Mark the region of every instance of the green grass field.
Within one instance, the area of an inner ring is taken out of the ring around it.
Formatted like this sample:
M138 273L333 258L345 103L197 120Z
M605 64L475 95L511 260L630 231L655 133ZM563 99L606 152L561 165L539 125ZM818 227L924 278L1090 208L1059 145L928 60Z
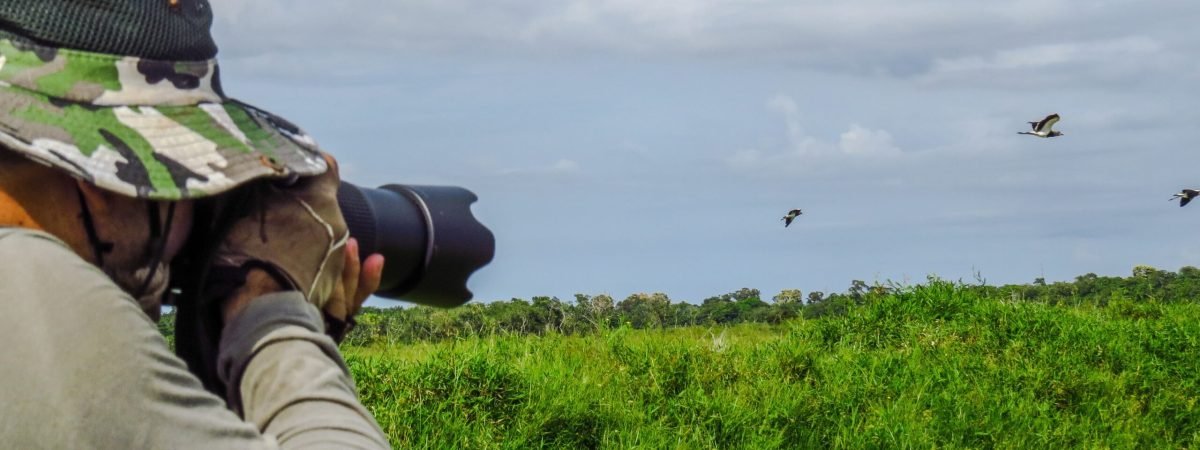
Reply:
M1002 448L1182 448L1200 446L1200 305L1192 302L1168 304L1114 299L1103 306L1050 304L981 298L975 292L946 282L934 282L875 299L840 316L767 325L659 330L614 329L584 336L494 337L390 347L344 347L361 395L397 448L810 448L814 447L895 448L899 447Z

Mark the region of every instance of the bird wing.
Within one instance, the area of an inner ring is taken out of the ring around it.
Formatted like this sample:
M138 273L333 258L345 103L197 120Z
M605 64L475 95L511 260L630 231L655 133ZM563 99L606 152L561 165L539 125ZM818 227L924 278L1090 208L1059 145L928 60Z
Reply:
M1181 207L1185 206L1191 201L1193 197L1181 197L1180 206Z
M1036 125L1035 130L1039 132L1048 132L1052 130L1053 125L1059 121L1060 117L1058 114L1051 114L1042 120Z
M784 218L785 222L785 228L789 226L792 222L794 218L793 216L788 216Z

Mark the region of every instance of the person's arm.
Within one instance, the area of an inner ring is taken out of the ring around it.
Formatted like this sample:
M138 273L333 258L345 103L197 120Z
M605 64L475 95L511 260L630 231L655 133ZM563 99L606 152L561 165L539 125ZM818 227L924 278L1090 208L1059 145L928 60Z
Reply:
M226 311L226 325L222 335L218 365L219 376L228 388L226 401L261 430L277 437L281 443L289 446L334 445L340 448L375 448L380 444L387 445L377 424L355 396L353 382L333 340L322 329L323 320L317 309L306 301L300 291L278 292L281 288L265 273L254 269L248 275L246 284L235 295Z
M290 294L277 294L254 300L228 327L221 343L221 361L231 377L240 372L240 401L246 420L226 408L226 402L203 389L198 379L170 352L161 334L136 303L102 274L49 235L27 232L0 232L0 297L6 313L0 315L0 341L6 345L0 378L0 441L13 448L284 448L320 444L341 448L388 448L386 438L355 398L354 387L331 341L321 331L321 322L315 308Z

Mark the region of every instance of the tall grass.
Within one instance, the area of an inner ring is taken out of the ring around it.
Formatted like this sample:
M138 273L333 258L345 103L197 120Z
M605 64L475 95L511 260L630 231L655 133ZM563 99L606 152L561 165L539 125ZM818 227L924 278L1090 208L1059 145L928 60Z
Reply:
M1200 304L1165 304L1114 299L1106 305L1054 305L984 298L977 291L936 280L855 306L844 316L766 325L664 330L616 329L590 336L497 337L395 347L345 348L362 397L397 448L631 448L992 447L1012 448L1103 447L1195 447L1200 441Z

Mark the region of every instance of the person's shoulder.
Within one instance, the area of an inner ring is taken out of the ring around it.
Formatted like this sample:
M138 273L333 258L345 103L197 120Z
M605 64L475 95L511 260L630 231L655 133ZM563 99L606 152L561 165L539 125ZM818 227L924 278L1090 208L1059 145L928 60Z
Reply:
M95 267L80 258L64 241L53 235L43 231L31 229L14 227L0 227L0 266L8 270L21 266L29 267L47 264L62 268L73 267L85 270L89 268L98 271Z
M99 269L81 258L60 239L46 232L24 228L0 227L0 291L18 289L27 291L31 289L45 293L53 292L78 294L96 290L103 291L115 286Z
M4 227L0 226L0 247L16 247L27 246L31 247L50 246L56 246L68 251L70 251L69 247L60 239L50 234L43 231L33 229L18 227Z

